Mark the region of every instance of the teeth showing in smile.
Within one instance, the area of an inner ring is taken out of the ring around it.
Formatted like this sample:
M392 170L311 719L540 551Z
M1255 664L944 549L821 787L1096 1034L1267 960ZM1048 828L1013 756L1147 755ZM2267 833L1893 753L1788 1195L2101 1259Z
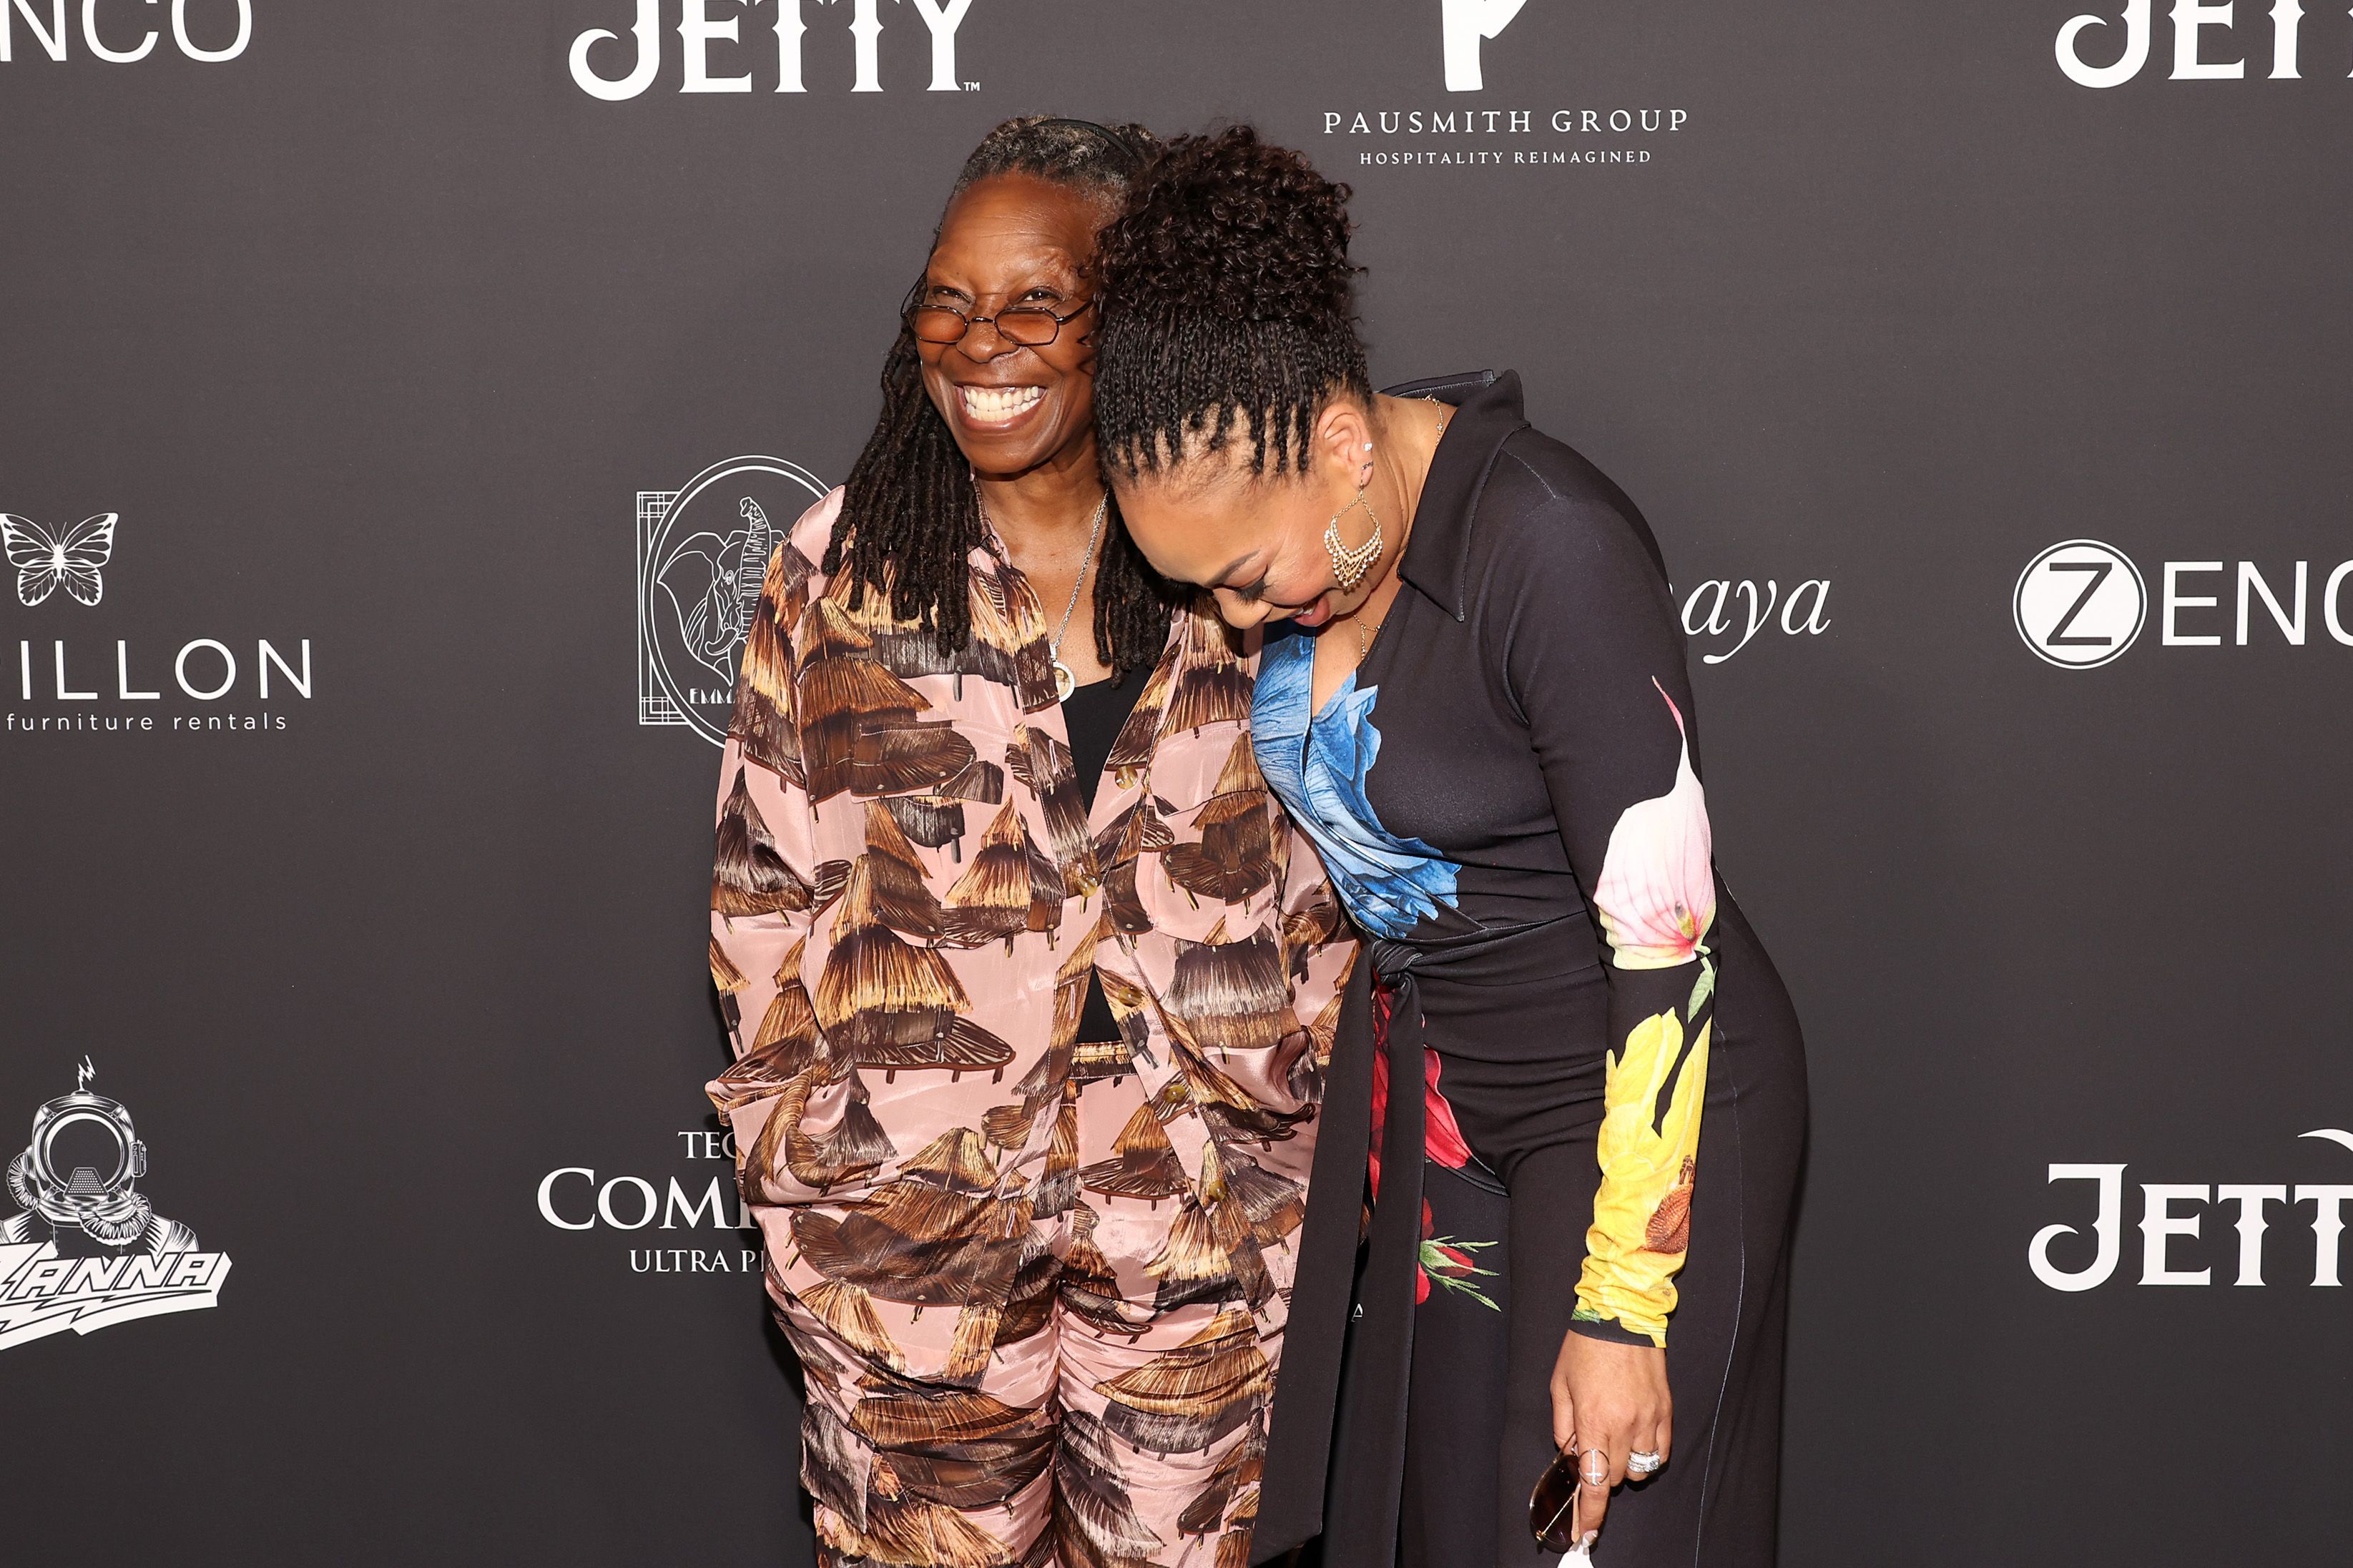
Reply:
M1037 405L1043 398L1043 388L1031 386L987 387L967 385L959 388L967 418L979 423L1000 423L1015 418Z

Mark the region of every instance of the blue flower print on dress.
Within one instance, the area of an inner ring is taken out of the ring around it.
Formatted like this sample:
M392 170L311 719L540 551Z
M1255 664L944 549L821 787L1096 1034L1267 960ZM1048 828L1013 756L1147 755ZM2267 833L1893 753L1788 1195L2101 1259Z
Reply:
M1254 750L1268 783L1317 847L1335 889L1351 916L1368 932L1393 939L1404 937L1421 920L1456 907L1459 868L1419 839L1397 837L1383 827L1367 795L1367 783L1382 738L1372 720L1378 687L1357 688L1353 671L1320 713L1312 713L1314 638L1295 633L1268 639L1261 653L1251 718Z

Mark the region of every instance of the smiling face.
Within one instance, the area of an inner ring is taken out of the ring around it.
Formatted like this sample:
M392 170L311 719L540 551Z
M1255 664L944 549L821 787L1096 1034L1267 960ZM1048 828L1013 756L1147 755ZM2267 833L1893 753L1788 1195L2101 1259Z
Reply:
M1058 460L1092 459L1092 309L1064 323L1055 342L1039 348L1013 343L989 323L974 325L958 344L919 344L925 386L966 458L983 474L1011 477ZM1103 199L1027 175L1008 174L976 181L951 203L917 296L919 302L951 306L981 317L1015 306L1040 306L1066 317L1092 299L1089 278L1095 231L1109 214Z
M1114 485L1126 530L1155 568L1171 580L1210 589L1224 621L1239 629L1288 618L1312 629L1361 605L1374 589L1370 579L1350 593L1340 589L1323 534L1336 513L1345 543L1360 544L1371 531L1372 520L1354 503L1367 464L1363 444L1372 437L1369 418L1350 400L1327 405L1314 425L1313 462L1306 473L1252 474L1246 434L1219 452L1193 454L1172 468L1130 477L1114 469Z

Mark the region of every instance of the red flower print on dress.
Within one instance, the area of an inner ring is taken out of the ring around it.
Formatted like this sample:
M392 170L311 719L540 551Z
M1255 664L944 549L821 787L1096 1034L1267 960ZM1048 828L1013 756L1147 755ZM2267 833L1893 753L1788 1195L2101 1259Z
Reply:
M1433 1212L1426 1197L1421 1204L1421 1237L1417 1265L1416 1305L1429 1300L1432 1278L1451 1290L1465 1294L1492 1310L1501 1310L1475 1280L1493 1277L1493 1271L1479 1268L1472 1254L1495 1244L1492 1241L1472 1241L1436 1236ZM1462 1170L1473 1157L1450 1103L1439 1089L1442 1060L1435 1048L1424 1047L1425 1151L1428 1159L1447 1169ZM1372 1194L1377 1198L1388 1086L1388 1028L1393 995L1386 986L1377 986L1374 994L1374 1038L1368 1176Z
M1450 1103L1440 1090L1441 1058L1434 1047L1425 1047L1425 1150L1427 1157L1448 1169L1462 1169L1473 1157ZM1368 1163L1373 1194L1377 1197L1381 1148L1388 1092L1388 1006L1386 991L1377 991L1374 1013L1375 1048L1372 1066L1371 1121Z
M1377 1200L1378 1195L1388 1094L1388 1022L1395 996L1389 985L1377 981L1371 993L1373 1047L1368 1151L1368 1175L1370 1194Z
M1426 1150L1430 1158L1448 1169L1461 1169L1471 1162L1472 1154L1450 1104L1440 1090L1440 1058L1435 1049L1425 1047L1426 1109Z
M1501 1309L1475 1280L1493 1277L1494 1271L1478 1267L1472 1254L1494 1245L1493 1241L1469 1241L1434 1235L1434 1217L1427 1199L1422 1205L1422 1239L1419 1244L1417 1269L1416 1305L1428 1300L1432 1279L1449 1289L1467 1296L1493 1311Z

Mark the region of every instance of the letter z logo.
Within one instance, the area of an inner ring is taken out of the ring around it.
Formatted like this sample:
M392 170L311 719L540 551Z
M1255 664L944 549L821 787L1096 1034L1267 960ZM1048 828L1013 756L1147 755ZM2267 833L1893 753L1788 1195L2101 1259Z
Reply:
M2077 540L2055 545L2037 555L2021 574L2013 595L2014 622L2022 639L2040 658L2063 668L2088 668L2112 662L2130 647L2145 623L2147 597L2145 583L2134 563L2118 550L2095 541Z
M1498 37L1521 10L1526 0L1442 0L1445 87L1451 92L1480 91L1482 88L1482 41Z

